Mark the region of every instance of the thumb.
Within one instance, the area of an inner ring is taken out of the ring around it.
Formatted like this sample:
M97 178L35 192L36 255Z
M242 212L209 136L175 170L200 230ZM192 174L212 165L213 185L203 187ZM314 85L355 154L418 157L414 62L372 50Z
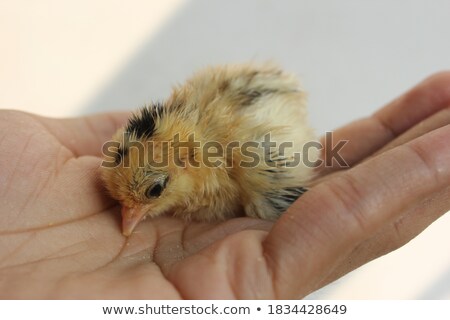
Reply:
M33 115L41 123L66 147L73 152L75 156L91 155L96 156L101 156L101 150L102 146L119 128L125 124L131 112L115 112L113 113L104 113L72 118L56 119L58 118L49 118Z

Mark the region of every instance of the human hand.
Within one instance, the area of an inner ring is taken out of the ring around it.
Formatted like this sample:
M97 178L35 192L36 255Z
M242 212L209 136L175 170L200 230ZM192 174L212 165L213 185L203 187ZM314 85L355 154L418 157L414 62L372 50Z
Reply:
M450 208L450 125L450 73L445 73L430 78L371 117L353 123L335 132L334 140L350 140L341 154L350 165L350 169L324 168L315 186L298 200L276 223L248 218L239 218L220 223L188 223L170 216L144 220L129 238L122 236L120 228L120 207L106 196L98 176L101 146L127 118L128 114L105 114L76 119L50 119L18 112L0 111L0 205L0 295L9 298L101 298L105 299L230 298L300 298L369 261L402 245L419 233Z

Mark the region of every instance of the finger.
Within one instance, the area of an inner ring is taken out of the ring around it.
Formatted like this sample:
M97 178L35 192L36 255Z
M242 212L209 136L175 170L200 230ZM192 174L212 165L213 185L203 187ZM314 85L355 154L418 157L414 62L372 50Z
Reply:
M432 115L423 121L417 124L407 131L391 141L377 151L373 154L363 160L367 160L371 157L374 157L395 147L406 143L429 132L450 124L450 108L446 108ZM340 174L341 171L336 171L332 172L329 172L317 178L312 182L310 186L316 185L328 180L334 176Z
M417 198L428 196L450 184L450 146L448 142L450 135L450 126L446 126L371 159L313 188L291 207L277 222L264 243L267 259L272 271L278 297L284 298L308 294L360 243L371 236L383 226L396 219Z
M59 119L34 116L40 122L65 146L77 156L88 155L100 156L102 145L111 138L118 129L125 124L130 114L129 112L117 112L113 113L106 113L90 115L77 118L71 118Z
M450 72L441 72L430 77L425 80L414 89L409 92L374 114L384 125L396 135L400 134L419 122L433 114L439 110L450 105Z
M415 87L380 110L370 117L355 121L333 132L333 141L349 141L341 151L340 154L350 166L355 164L380 149L384 145L431 115L450 105L450 72L442 72L427 78ZM333 162L331 167L322 168L324 174L341 169L337 162ZM329 150L325 149L323 155L326 156ZM326 146L325 141L322 145Z
M364 241L354 249L346 259L325 279L318 285L318 289L339 278L366 263L399 248L406 244L427 228L428 226L450 210L450 187L447 187L432 196L422 200L410 209L401 217L383 228L372 237Z
M426 119L420 122L387 144L376 152L374 156L387 151L395 147L413 140L427 133L447 125L450 124L450 107L445 108L432 115Z

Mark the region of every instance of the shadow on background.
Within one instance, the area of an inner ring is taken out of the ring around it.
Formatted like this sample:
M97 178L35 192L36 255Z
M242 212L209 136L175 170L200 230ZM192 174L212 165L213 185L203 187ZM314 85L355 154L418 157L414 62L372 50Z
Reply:
M421 300L429 300L446 299L443 297L449 297L450 295L450 268L446 273L442 274L429 288L419 295L416 299Z

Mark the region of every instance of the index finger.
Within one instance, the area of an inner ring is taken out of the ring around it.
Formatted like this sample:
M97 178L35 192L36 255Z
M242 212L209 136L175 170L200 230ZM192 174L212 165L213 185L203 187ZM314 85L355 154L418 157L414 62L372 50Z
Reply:
M351 166L355 164L376 152L388 143L414 126L425 119L450 105L450 72L441 72L426 79L413 88L378 111L369 117L355 121L334 131L333 136L333 141L349 141L340 152L341 157ZM340 169L335 163L332 167L323 169L323 174Z

